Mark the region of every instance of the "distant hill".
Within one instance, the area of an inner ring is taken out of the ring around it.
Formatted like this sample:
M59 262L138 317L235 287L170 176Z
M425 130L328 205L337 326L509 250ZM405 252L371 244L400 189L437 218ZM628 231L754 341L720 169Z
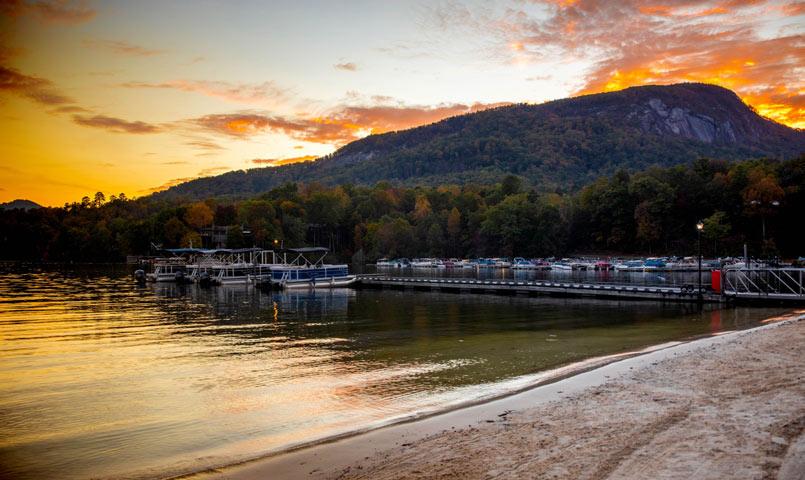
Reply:
M41 205L29 200L23 199L17 199L10 202L0 203L0 210L9 210L18 209L27 210L32 209L41 208Z
M267 190L288 181L365 184L385 180L407 183L491 183L510 173L524 177L539 187L573 189L620 169L641 170L654 165L671 166L703 157L733 160L759 157L790 158L805 152L805 132L787 127L760 116L730 90L712 85L691 83L665 86L646 86L549 102L538 105L519 104L449 118L436 123L407 130L370 136L346 145L333 154L313 162L278 167L236 171L183 183L155 195L165 197L245 196Z

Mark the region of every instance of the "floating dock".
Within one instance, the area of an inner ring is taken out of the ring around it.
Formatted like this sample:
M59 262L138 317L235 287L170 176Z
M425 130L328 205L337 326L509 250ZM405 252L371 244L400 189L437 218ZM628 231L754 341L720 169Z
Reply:
M388 288L422 290L502 294L547 295L545 296L659 301L668 302L699 302L699 297L695 285L677 286L645 286L633 284L612 284L544 281L491 280L448 278L397 277L376 275L361 275L358 279L358 286L362 288ZM723 303L728 301L728 297L710 292L702 292L701 301L708 303Z

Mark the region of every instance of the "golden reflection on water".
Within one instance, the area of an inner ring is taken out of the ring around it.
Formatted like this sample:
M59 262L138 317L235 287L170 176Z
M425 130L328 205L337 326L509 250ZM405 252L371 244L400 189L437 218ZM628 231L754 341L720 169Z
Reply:
M697 312L674 306L424 293L340 290L310 293L266 294L243 287L203 289L194 286L152 285L142 288L133 285L126 271L19 271L0 274L0 477L25 479L136 476L163 476L253 457L275 449L461 401L498 389L499 382L594 356L610 354L721 329L744 328L778 311L740 310Z

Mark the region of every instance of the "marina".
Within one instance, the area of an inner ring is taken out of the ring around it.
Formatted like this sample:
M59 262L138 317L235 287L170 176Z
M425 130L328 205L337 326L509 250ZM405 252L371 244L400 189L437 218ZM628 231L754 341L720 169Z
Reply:
M236 249L201 249L185 248L164 250L172 256L150 260L151 273L139 268L133 275L138 283L153 282L196 283L204 286L251 285L267 289L306 288L331 288L348 286L356 281L356 276L350 275L347 264L328 264L323 261L330 250L320 247L282 249L277 251L254 248Z
M619 260L581 258L543 259L508 258L502 257L470 259L405 258L380 260L373 266L378 273L351 274L348 264L330 264L323 261L330 250L322 247L306 247L276 250L249 249L167 249L170 257L153 259L151 272L137 270L134 276L138 283L153 282L196 283L202 286L245 285L267 290L281 289L364 288L395 288L415 290L434 290L471 293L514 294L629 300L649 300L665 302L724 303L739 301L747 303L805 303L805 269L796 267L770 267L755 263L746 263L731 259L702 261L701 267L689 257L655 258ZM644 274L642 281L623 276ZM595 277L581 276L587 272L595 272ZM694 278L685 275L697 271Z

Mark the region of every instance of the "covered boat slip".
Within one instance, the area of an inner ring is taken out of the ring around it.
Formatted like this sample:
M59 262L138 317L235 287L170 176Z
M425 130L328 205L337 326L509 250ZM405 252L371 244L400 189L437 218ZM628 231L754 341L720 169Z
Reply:
M278 265L273 265L266 268L267 272L260 272L256 277L256 284L265 288L326 288L347 286L355 282L357 277L349 274L347 264L324 264L324 258L329 250L322 247L310 247L308 248L284 249L279 252L282 263Z
M325 288L346 286L356 281L356 276L350 275L346 264L333 265L324 263L324 258L330 250L320 247L265 250L256 248L236 249L201 249L187 248L162 250L172 256L154 262L154 271L145 277L150 281L191 282L206 285L254 285L271 288Z

